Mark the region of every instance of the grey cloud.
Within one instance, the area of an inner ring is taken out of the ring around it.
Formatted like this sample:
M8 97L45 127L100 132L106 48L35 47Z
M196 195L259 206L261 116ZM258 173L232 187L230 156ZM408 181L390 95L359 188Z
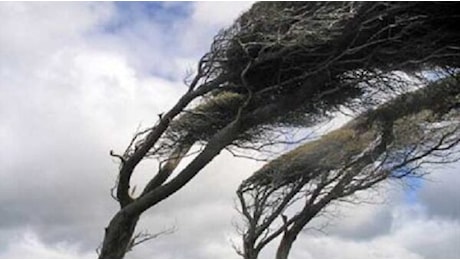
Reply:
M419 199L425 206L429 215L438 216L449 218L456 220L460 219L460 176L458 170L460 166L460 162L455 164L447 165L441 168L435 169L433 173L427 177L429 179L423 183L423 187L419 193Z
M460 237L459 227L458 223L441 221L411 214L405 217L412 218L408 222L402 223L398 228L392 227L387 234L365 240L345 239L339 236L327 235L329 236L305 234L299 238L293 250L293 257L332 258L447 258L457 258L460 252L457 247Z
M368 210L374 211L370 214L366 214L357 220L355 219L357 215L359 216L361 208L366 208L362 205L360 205L355 208L353 213L346 216L339 215L330 220L332 221L331 226L325 228L324 232L327 234L331 234L346 239L350 239L358 241L366 240L387 234L392 224L391 208L386 207L383 205L375 206Z

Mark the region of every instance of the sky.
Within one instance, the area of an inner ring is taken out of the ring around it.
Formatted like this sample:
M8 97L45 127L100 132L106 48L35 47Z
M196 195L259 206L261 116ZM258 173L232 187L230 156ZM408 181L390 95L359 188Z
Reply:
M0 13L0 168L0 258L94 258L102 240L104 228L119 206L110 196L110 189L116 180L117 162L108 155L110 150L123 151L138 127L151 125L160 113L168 109L186 89L183 79L209 47L213 35L220 29L231 24L239 14L250 7L251 2L186 2L126 3L94 2L40 3L0 2ZM399 183L390 183L362 196L372 196L373 203L354 205L333 204L331 215L316 219L311 226L328 224L322 233L307 230L300 235L292 250L291 257L299 258L460 258L460 185L459 164L436 167L428 178L411 188ZM235 191L240 182L261 166L259 162L234 157L223 152L184 188L143 215L138 227L139 231L158 232L175 226L175 231L136 247L127 257L134 258L238 258L232 246L241 242L233 224L239 220L235 207ZM152 163L142 163L132 182L140 186L157 170ZM272 258L274 250L273 245L262 252L261 257Z

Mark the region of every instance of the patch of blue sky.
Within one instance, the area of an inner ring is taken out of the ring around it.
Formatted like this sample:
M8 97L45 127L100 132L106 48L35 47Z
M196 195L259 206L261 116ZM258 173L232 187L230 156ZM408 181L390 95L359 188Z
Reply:
M419 192L423 186L424 181L423 178L407 175L409 176L404 177L404 202L411 205L415 204L419 202ZM401 176L406 175L408 171L412 171L414 170L410 167L404 167L397 170L393 171L392 175L397 176Z
M146 20L153 22L158 25L163 26L166 28L170 26L175 21L188 17L192 11L192 7L190 2L114 2L117 14L116 18L113 19L103 26L103 30L108 33L116 33L125 27L130 26L137 21Z
M459 72L459 70L455 68L440 68L436 69L437 68L425 71L422 71L422 73L423 77L424 77L430 81L435 81L439 79L444 78L453 74L455 74Z
M183 43L182 34L185 29L184 25L190 18L194 11L194 6L192 2L113 2L106 5L96 3L97 8L110 8L110 14L109 19L105 20L97 26L86 32L84 37L90 40L93 45L100 48L106 48L113 52L118 52L127 58L130 65L135 69L137 73L159 77L171 81L182 80L185 69L181 70L177 60L190 54L181 48Z

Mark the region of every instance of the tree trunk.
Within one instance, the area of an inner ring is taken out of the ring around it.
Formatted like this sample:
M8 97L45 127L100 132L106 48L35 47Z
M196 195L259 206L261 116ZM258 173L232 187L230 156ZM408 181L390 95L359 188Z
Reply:
M249 251L245 251L243 257L246 259L257 259L258 257L258 252L255 250L247 250Z
M137 223L139 219L139 215L128 215L124 210L120 210L112 219L109 224L109 225L105 230L105 234L101 251L99 255L99 259L119 259L123 258L126 252L129 251L131 242L134 232Z
M254 246L255 242L250 243L248 242L244 242L244 248L243 257L246 259L256 259L258 258L259 250L255 249Z
M291 249L294 241L295 241L297 235L291 235L293 234L289 232L284 235L283 235L282 239L279 244L278 247L276 254L276 258L279 259L287 259Z
M302 211L303 213L303 217L294 222L291 228L285 231L277 249L276 256L277 259L287 259L293 244L296 239L298 235L309 222L317 215L320 210L328 204L329 200L324 200L314 206L306 205Z

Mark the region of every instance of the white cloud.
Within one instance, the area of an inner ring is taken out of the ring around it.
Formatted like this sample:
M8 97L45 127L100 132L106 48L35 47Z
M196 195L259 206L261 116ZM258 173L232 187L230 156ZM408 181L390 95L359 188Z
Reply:
M108 20L113 12L113 6L109 3L100 4L84 3L35 3L5 2L0 5L0 20L2 24L0 28L0 54L2 57L2 70L7 69L13 65L27 68L34 65L39 65L42 59L46 59L48 55L56 49L71 45L76 41L78 42L84 34Z
M245 2L207 2L195 2L192 7L192 12L189 18L179 24L179 27L182 27L182 32L180 35L180 39L181 45L186 51L202 53L208 50L213 37L219 30L230 26L235 19L245 10L249 9L253 2L249 1ZM200 57L193 57L196 59Z
M204 27L210 26L211 27L221 27L228 26L245 10L249 9L254 2L252 1L245 1L237 2L239 1L227 2L222 1L216 2L196 2L194 5L194 11L192 15L191 14L191 19L198 24Z

